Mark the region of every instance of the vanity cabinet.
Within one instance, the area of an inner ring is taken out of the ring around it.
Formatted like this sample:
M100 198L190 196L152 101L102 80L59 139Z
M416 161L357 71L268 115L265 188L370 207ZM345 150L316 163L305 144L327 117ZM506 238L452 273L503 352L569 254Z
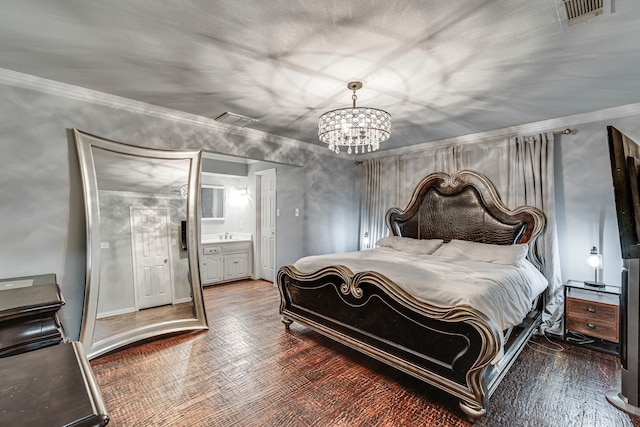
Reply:
M221 240L220 242L204 244L202 246L202 251L201 280L203 285L206 285L248 278L252 276L252 241L245 241Z
M209 245L203 247L203 258L201 270L201 282L204 284L221 282L223 279L223 274L224 270L223 265L223 259L220 246L207 246Z
M234 280L240 278L247 277L249 274L249 263L248 265L249 254L244 252L236 254L224 256L224 280Z

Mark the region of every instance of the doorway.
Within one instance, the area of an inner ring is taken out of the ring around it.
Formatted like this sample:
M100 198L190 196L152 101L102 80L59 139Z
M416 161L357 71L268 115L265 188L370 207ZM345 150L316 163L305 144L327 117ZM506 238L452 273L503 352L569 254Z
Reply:
M257 278L266 280L275 284L276 235L276 218L277 214L276 201L276 168L267 170L256 172L256 198L257 202L256 211L256 235L256 264Z
M152 208L131 206L130 210L133 264L134 268L135 306L137 310L165 305L172 303L173 277L169 236L170 236L169 208L163 207Z

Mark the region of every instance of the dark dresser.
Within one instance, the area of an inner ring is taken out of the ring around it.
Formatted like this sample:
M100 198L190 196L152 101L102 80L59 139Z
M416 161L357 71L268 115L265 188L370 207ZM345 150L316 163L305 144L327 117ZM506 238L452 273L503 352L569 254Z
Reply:
M0 279L0 426L96 427L107 425L109 418L98 387L81 343L66 341L57 315L64 302L54 274L47 274L6 279Z
M21 277L6 279L0 279L0 358L60 343L65 338L58 317L58 310L65 304L54 274Z
M41 427L95 427L108 424L109 418L98 387L80 342L65 342L59 344L3 358L0 358L0 372L2 372L2 382L0 388L0 426Z

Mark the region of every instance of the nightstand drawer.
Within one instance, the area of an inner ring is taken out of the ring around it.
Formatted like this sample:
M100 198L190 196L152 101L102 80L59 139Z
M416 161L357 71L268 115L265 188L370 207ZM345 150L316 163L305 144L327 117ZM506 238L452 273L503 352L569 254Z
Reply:
M618 329L619 321L619 307L615 305L592 301L568 297L566 300L565 329L581 333L593 337L615 342L619 342L619 333Z

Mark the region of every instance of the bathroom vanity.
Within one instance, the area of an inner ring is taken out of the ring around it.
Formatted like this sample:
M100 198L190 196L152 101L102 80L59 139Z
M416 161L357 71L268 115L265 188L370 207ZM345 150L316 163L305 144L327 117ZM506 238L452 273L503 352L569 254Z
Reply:
M253 259L253 242L250 234L227 234L223 235L203 235L201 245L201 255L200 259L201 267L201 281L203 285L209 285L243 279L251 277L253 273L252 269Z

